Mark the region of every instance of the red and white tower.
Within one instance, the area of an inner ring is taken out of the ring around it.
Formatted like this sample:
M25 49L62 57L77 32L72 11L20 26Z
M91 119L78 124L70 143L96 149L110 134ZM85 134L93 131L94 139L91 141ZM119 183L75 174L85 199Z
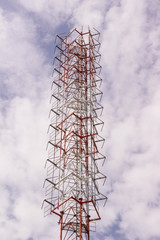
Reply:
M102 92L99 88L102 80L99 75L101 68L99 64L100 57L99 48L100 47L99 38L100 33L96 30L92 31L89 29L85 32L75 29L64 37L57 35L57 40L55 62L55 66L53 75L52 94L51 99L52 105L50 113L51 121L49 128L48 157L46 162L47 172L47 178L45 179L46 197L44 201L44 207L45 215L52 214L59 216L60 232L60 240L74 240L90 240L90 232L95 230L95 221L101 219L98 208L98 202L102 200L106 201L107 199L99 190L98 183L100 180L105 181L106 176L99 171L99 162L104 162L105 156L99 152L100 144L104 144L104 139L97 133L104 123L100 120L99 116L103 108L100 103Z

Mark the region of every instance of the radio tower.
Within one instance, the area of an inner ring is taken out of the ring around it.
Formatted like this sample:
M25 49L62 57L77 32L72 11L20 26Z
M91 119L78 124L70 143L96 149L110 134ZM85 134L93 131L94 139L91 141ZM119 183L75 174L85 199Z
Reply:
M90 232L95 230L95 221L101 219L98 208L98 202L103 199L105 204L107 198L99 190L98 184L99 180L106 181L106 176L100 172L98 166L100 161L104 162L105 156L99 152L100 144L104 144L104 139L98 133L99 128L103 127L103 121L98 117L103 109L100 103L102 92L98 87L102 80L99 76L101 68L99 64L100 56L99 49L100 45L99 40L100 33L96 30L92 31L88 28L87 32L79 31L76 28L66 36L57 35L57 40L55 62L55 66L53 74L52 94L51 99L52 105L50 113L51 117L51 122L49 126L48 158L46 162L47 172L47 178L45 179L46 195L44 202L44 208L45 216L49 214L55 214L59 217L60 233L60 240L90 240Z

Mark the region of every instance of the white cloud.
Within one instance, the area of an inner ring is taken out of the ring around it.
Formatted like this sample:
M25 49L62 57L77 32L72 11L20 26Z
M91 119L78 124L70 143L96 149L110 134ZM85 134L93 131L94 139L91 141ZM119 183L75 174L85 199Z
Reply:
M159 102L159 96L160 90L158 64L160 59L159 50L159 25L148 24L149 20L156 22L158 17L156 13L158 9L150 3L147 5L145 1L141 1L137 8L137 2L121 1L121 5L112 7L106 15L105 26L101 50L102 54L103 76L106 81L103 86L106 87L105 96L102 103L106 106L104 116L106 125L104 129L107 139L106 148L106 155L108 152L109 158L105 168L108 175L108 186L109 198L105 214L103 208L101 211L103 212L102 217L105 219L98 225L106 234L111 232L111 228L117 234L123 234L127 240L134 239L158 239L160 235L158 221L159 223L159 202L160 198L159 191L160 182L159 173L159 157L160 151L158 146L160 139L160 130L159 123L160 119ZM154 15L148 16L148 10L154 8Z
M0 175L1 189L1 206L3 211L0 212L0 238L6 240L10 238L17 240L33 238L34 239L44 239L44 232L47 239L52 239L52 236L57 234L57 229L56 224L52 224L53 228L49 227L53 218L47 220L43 218L43 213L40 208L43 200L43 192L42 187L45 176L43 167L46 156L45 149L47 140L46 135L46 131L48 123L47 117L49 108L48 101L48 92L47 88L49 88L47 77L49 68L46 64L46 56L37 41L37 33L36 24L31 20L24 18L19 14L3 11L1 10L0 14L1 22L0 27L1 31L0 48L1 93L0 108L0 124L1 128L0 133L1 138L0 142L1 162Z
M0 53L1 51L0 60L0 67L2 82L1 80L2 87L7 92L3 91L8 97L15 94L22 95L26 94L31 96L35 96L35 90L42 88L41 82L47 74L48 68L45 64L46 59L42 49L37 44L37 39L36 26L32 20L25 19L20 16L16 14L11 13L7 13L1 10L0 15L1 22L0 27L2 36L0 40Z
M29 0L30 1L21 0L17 0L26 10L35 14L42 20L46 21L50 24L52 25L52 29L56 28L58 26L62 23L70 18L74 9L79 7L80 1L78 0L66 0L62 1L50 0L44 1L46 0L39 0L35 1Z
M100 28L102 26L104 18L104 15L106 7L106 1L104 1L102 0L99 4L99 1L95 0L92 1L90 0L86 1L82 1L77 8L74 9L71 21L75 26L75 27L79 27L83 26L86 27L90 26L91 28L94 27Z
M35 102L33 102L27 98L16 97L11 101L6 109L4 125L0 132L1 138L1 145L0 149L2 162L1 163L0 173L1 191L2 196L1 201L1 206L3 211L0 212L1 218L0 236L4 239L8 240L11 235L13 240L30 238L42 240L44 235L49 239L54 238L51 236L58 234L56 221L52 223L52 228L50 227L52 220L52 216L46 220L43 217L43 211L40 209L41 207L44 195L42 187L45 176L44 165L44 161L46 157L45 149L47 140L46 134L46 130L48 123L47 117L48 111L48 101L44 98L39 101L39 105Z

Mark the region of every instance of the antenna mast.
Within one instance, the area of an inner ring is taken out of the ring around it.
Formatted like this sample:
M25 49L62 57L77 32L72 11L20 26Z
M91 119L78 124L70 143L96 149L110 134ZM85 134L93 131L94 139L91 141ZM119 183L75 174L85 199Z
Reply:
M98 209L98 202L101 200L107 201L107 197L100 193L98 186L98 181L106 181L106 176L99 171L98 164L99 161L104 162L105 156L99 152L99 145L104 143L104 139L98 133L99 127L103 127L104 122L100 120L99 116L103 109L100 103L102 92L99 88L102 80L99 75L101 68L99 61L101 56L99 52L100 43L99 38L100 33L96 30L92 31L89 28L87 32L79 32L76 28L65 37L57 36L57 40L55 62L55 66L53 76L53 90L51 98L52 106L50 112L51 118L51 122L49 126L48 156L46 163L47 171L47 178L45 179L46 197L44 201L44 209L45 215L52 214L59 216L60 232L60 240L90 240L90 232L95 230L95 221L101 219Z

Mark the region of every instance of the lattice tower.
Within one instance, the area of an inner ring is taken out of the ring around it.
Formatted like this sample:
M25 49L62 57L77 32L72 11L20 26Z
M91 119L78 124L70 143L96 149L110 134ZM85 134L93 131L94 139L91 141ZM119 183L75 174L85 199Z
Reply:
M105 156L99 152L99 144L104 144L104 138L99 135L98 131L99 127L103 127L104 122L99 118L100 112L104 109L99 102L103 92L98 88L102 80L99 75L101 68L99 64L100 56L99 49L100 45L99 40L99 32L96 30L92 31L89 29L85 32L75 29L66 36L57 35L56 56L55 56L53 77L52 92L51 100L52 104L50 113L51 121L49 127L48 158L46 162L47 172L47 178L45 179L46 197L44 201L44 207L45 215L54 213L59 216L60 232L60 240L74 239L79 240L90 240L90 231L95 231L95 221L101 219L98 208L98 203L100 199L106 201L106 196L100 193L98 185L99 180L105 181L106 176L99 171L98 162L104 162Z

